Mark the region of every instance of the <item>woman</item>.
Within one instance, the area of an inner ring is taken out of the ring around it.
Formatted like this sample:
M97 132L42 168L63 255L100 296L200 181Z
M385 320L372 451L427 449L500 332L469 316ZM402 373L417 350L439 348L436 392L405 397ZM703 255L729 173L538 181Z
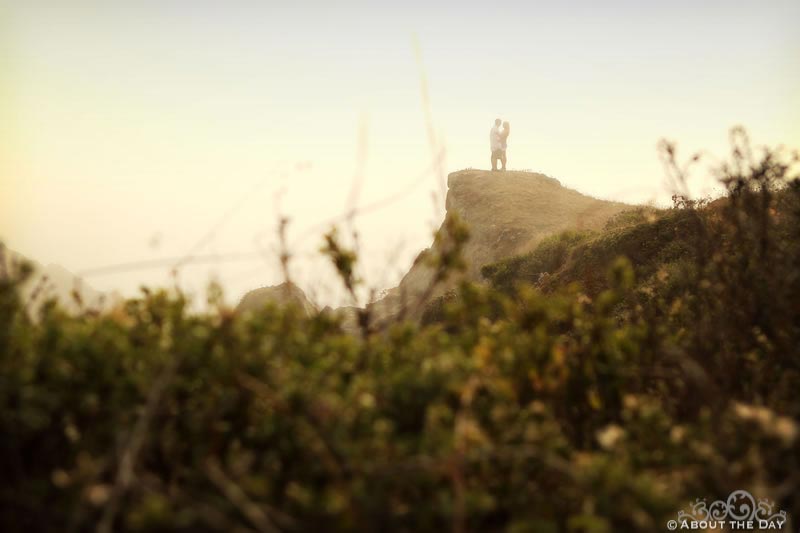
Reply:
M503 129L500 134L501 146L501 156L500 160L502 165L501 171L506 171L506 157L507 141L510 131L510 125L508 121L503 123Z

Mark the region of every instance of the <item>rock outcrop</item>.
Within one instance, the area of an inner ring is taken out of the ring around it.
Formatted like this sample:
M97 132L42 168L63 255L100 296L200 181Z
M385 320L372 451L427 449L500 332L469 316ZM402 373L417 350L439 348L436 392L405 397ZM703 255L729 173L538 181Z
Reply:
M610 217L631 207L630 205L596 199L564 187L555 179L538 173L514 171L496 172L470 169L452 173L448 176L447 214L457 212L469 228L470 238L463 250L467 267L464 277L479 282L481 266L532 250L543 238L568 229L600 229ZM389 291L384 298L370 305L371 314L380 320L396 316L404 309L419 310L427 301L453 287L459 279L453 279L430 291L434 270L422 259L426 254L437 252L433 247L422 252L399 286Z
M467 169L448 175L448 191L446 201L447 216L456 212L469 229L470 237L463 251L466 267L465 273L450 278L444 283L431 287L435 272L423 258L437 252L436 245L423 251L397 287L388 291L384 297L368 306L371 323L377 326L403 314L408 318L419 317L429 301L454 287L461 278L481 281L480 270L482 266L532 250L543 238L568 229L599 229L614 215L633 206L596 199L562 186L557 180L538 173L514 171L496 172ZM268 302L296 304L310 314L317 310L298 287L285 283L277 286L260 288L246 294L237 307L237 311L258 310ZM336 313L343 317L347 331L358 331L357 319L358 309L351 307L325 311Z
M306 315L309 316L316 312L316 308L308 299L303 291L295 285L289 282L285 282L279 285L259 288L251 291L245 294L236 308L236 312L254 311L258 311L264 308L267 304L271 303L279 305L294 305L303 310Z

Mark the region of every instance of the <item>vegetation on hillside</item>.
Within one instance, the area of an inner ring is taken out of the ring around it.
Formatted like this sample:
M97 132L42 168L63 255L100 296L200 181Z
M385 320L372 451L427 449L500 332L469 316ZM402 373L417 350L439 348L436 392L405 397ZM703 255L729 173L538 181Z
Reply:
M604 231L562 234L544 241L533 253L484 268L487 285L463 283L457 293L429 307L425 325L401 321L376 332L365 324L361 337L346 334L336 316L270 306L260 313L234 314L220 305L216 291L210 292L213 312L189 314L184 296L167 291L146 292L108 314L71 316L52 305L44 305L36 322L30 321L18 289L28 273L24 267L0 274L0 521L8 531L511 531L659 531L697 498L718 499L742 488L788 512L794 529L800 516L800 320L800 180L792 171L796 160L768 150L758 159L738 140L730 163L719 171L728 195L709 206L677 197L673 210L632 212L613 220ZM437 237L446 253L434 260L439 281L459 265L458 252L468 234L453 216ZM330 233L325 249L351 288L354 257Z

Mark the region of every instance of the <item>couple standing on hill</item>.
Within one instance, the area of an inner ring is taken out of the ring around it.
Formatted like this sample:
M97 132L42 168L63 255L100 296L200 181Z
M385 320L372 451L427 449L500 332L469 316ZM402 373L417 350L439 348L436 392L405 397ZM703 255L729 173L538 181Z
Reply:
M492 171L497 171L497 160L501 162L502 166L501 170L506 171L506 157L507 141L510 131L510 125L508 121L502 123L502 130L501 127L501 119L497 118L493 127L490 132L490 141L491 155Z

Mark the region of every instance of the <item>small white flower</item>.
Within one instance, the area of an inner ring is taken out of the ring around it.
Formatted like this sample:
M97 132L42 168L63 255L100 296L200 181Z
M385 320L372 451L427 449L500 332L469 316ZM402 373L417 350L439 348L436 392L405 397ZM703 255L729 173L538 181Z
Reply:
M620 439L624 437L626 431L616 424L611 424L596 432L596 437L598 442L603 448L608 449L612 448Z

